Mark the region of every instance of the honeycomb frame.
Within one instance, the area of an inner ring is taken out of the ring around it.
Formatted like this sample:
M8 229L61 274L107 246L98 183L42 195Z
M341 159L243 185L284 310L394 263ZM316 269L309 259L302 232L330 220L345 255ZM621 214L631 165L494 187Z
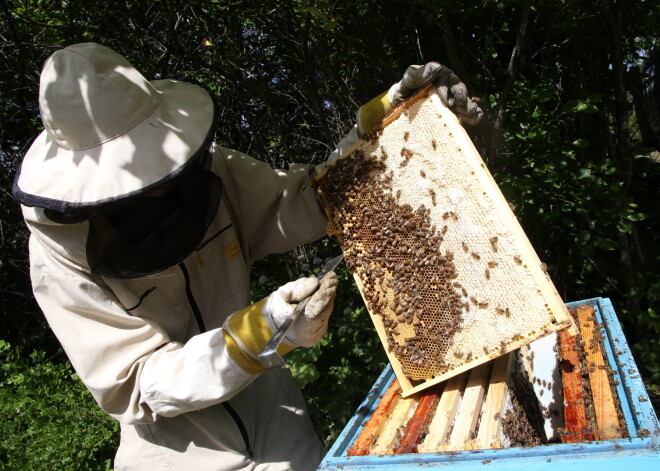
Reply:
M336 236L400 384L405 397L457 375L546 335L572 325L572 319L518 221L458 119L443 103L433 87L429 87L398 107L354 148L319 175L314 183L329 219L328 233Z

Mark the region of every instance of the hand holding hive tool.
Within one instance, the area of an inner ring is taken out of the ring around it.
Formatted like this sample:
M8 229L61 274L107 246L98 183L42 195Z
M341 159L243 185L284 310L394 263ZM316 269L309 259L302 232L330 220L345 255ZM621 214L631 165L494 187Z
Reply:
M273 315L273 321L279 324L273 336L259 353L258 357L259 361L264 368L269 368L285 366L286 363L278 351L278 347L285 338L290 343L306 347L304 339L290 338L286 335L295 323L306 310L311 311L313 315L305 315L313 320L317 315L322 315L327 309L327 305L332 302L337 283L335 275L329 276L341 261L343 258L343 254L328 261L324 267L318 275L318 286L312 293L302 299L296 299L295 288L295 281L280 288L282 300L287 303L298 301L291 314L285 317ZM311 325L312 330L319 328ZM315 332L311 332L313 338Z

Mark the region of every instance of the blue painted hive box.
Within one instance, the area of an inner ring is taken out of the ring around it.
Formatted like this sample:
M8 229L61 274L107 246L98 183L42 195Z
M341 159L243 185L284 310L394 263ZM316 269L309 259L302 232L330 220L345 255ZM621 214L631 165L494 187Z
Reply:
M387 367L323 460L319 469L327 470L453 468L464 470L541 468L563 469L573 465L588 470L660 470L660 430L656 416L610 301L604 297L567 304L579 327L580 335L572 337L565 331L545 337L531 344L408 398L402 398L393 370Z

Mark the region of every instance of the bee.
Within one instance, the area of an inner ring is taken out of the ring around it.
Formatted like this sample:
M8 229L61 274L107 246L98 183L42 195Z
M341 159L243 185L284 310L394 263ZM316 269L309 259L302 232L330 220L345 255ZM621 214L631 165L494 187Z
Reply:
M487 267L487 269L485 269L485 276L487 280L490 280L490 271Z
M522 259L519 255L515 255L514 258L515 263L519 265L523 264L522 263Z
M426 172L425 174L424 170L420 170L420 175L422 178L426 178Z
M494 261L490 261L489 263L488 261L488 267L492 269L498 266L498 263Z
M468 245L464 242L462 242L462 247L465 253L468 253Z
M491 238L490 237L490 242L493 252L497 252L498 250L497 244L498 242L498 238L499 237L495 236Z
M470 254L474 259L478 261L478 260L482 259L481 258L479 254L475 252L471 252L471 254Z
M431 144L434 151L437 150L437 143L434 139L433 141L432 139Z
M400 165L400 167L405 167L408 163L408 161L412 158L413 154L414 153L405 147L401 149L401 154L404 158Z
M409 137L409 133L410 132L406 131L405 130L403 138L405 140L403 141L408 141Z

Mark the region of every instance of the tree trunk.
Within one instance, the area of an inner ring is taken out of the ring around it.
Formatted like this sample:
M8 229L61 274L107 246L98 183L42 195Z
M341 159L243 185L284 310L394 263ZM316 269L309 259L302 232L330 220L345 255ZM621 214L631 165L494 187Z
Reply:
M632 177L632 168L634 157L629 126L630 106L628 102L625 77L625 54L623 48L623 40L622 21L624 1L599 0L601 18L610 34L608 38L611 46L612 83L614 92L615 124L616 141L615 146L615 159L623 184L622 192L625 197L629 193ZM630 240L626 233L619 231L617 237L619 248L619 260L622 270L622 274L626 295L626 308L631 312L635 311L638 307L633 294L636 290ZM623 197L619 209L623 212ZM619 216L620 221L624 216Z
M519 72L519 60L521 51L525 44L529 19L529 14L531 6L531 0L526 0L522 7L520 23L515 45L512 51L507 69L505 83L500 97L498 111L496 120L493 126L492 134L489 145L489 158L491 166L495 165L497 158L497 152L502 140L502 132L506 116L506 109L514 84Z

